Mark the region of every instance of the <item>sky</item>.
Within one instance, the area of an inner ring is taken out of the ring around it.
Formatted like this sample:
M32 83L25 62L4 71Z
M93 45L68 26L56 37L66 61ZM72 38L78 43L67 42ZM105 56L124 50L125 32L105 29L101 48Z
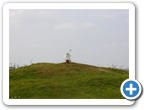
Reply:
M37 9L21 9L23 10L15 9L10 9L9 12L9 59L10 65L16 64L20 66L29 65L32 63L43 63L41 62L50 63L59 63L64 62L64 55L71 49L73 50L70 52L71 56L71 61L73 62L86 64L104 67L111 67L115 65L117 67L128 67L129 65L129 9L41 9L43 10Z

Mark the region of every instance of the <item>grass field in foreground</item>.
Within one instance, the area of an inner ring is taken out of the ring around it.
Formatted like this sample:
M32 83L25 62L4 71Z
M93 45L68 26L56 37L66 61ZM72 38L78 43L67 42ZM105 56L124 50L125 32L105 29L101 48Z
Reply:
M125 98L121 95L120 89L121 83L125 80L129 78L129 71L121 70L112 68L98 67L90 65L75 63L71 63L67 64L63 63L56 64L50 63L36 63L38 64L33 64L29 66L26 66L15 69L9 71L9 98L12 99L121 99Z

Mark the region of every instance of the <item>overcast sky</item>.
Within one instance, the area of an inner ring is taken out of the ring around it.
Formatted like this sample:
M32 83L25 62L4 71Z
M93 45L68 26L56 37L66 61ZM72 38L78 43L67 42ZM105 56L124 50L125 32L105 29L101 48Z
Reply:
M10 63L15 63L21 65L19 66L25 65L29 65L32 59L32 63L38 63L42 62L57 63L64 62L64 57L65 53L71 49L73 50L69 53L73 56L71 58L72 62L82 63L87 64L99 66L103 66L103 67L107 66L111 67L113 63L118 67L122 66L127 67L129 66L129 10L122 9L118 10L112 9L113 10L103 9L105 10L91 9L61 9L33 10L29 10L23 9L25 10L9 10L9 33L10 51L9 49L10 55Z

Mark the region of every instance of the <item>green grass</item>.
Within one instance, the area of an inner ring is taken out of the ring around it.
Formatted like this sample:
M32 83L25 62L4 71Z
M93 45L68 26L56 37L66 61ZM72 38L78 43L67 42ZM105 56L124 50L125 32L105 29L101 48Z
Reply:
M12 70L9 71L9 98L12 99L121 99L125 98L121 95L120 90L121 83L125 80L129 78L129 71L122 70L110 68L99 67L88 65L75 63L71 63L67 64L63 63L56 64L50 63L36 63L38 64L33 64L29 66L20 67L20 68Z

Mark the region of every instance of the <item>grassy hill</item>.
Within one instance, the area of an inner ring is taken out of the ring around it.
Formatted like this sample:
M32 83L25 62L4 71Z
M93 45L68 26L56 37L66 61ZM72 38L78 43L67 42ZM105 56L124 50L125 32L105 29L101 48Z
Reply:
M21 68L10 70L9 73L9 98L12 99L122 99L123 97L120 92L120 87L122 82L127 79L129 78L129 71L122 70L110 68L99 67L88 65L75 63L71 63L67 64L63 63L56 64L50 63L36 63L38 64L33 64L29 66L19 67Z

